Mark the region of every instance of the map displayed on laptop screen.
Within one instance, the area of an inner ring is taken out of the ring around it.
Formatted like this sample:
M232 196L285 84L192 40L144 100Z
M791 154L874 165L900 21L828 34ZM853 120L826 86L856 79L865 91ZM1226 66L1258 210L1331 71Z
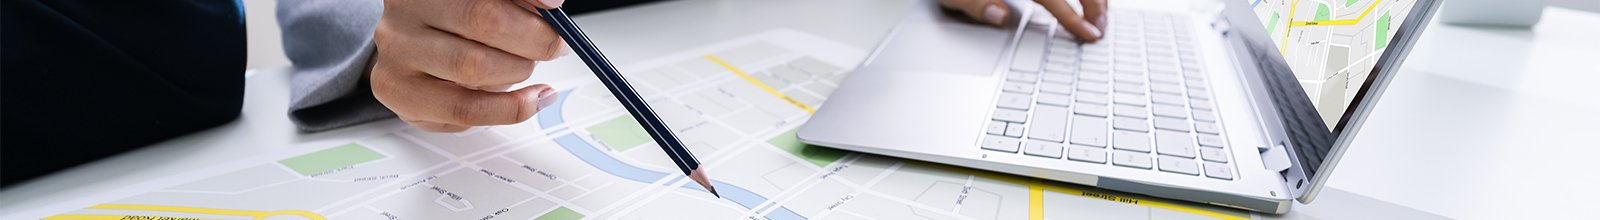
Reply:
M1413 0L1243 0L1249 1L1253 10L1262 21L1266 31L1272 38L1326 124L1335 125L1367 79L1368 75L1405 18L1417 1Z

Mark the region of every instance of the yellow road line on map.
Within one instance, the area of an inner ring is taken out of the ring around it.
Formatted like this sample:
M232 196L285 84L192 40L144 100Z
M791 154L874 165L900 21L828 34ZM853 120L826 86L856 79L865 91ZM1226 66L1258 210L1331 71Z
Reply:
M132 215L113 215L91 214L64 214L62 215L56 215L43 218L41 220L111 220L134 219L146 219L140 217L164 217L162 216ZM207 218L191 218L193 219L209 219ZM191 219L189 218L182 218L185 219Z
M1280 56L1285 57L1286 59L1287 53L1286 51L1287 47L1287 43L1290 39L1289 38L1293 21L1294 13L1298 4L1298 0L1296 0L1291 2L1291 7L1289 13L1285 18L1286 23L1290 23L1290 25L1285 25L1285 32L1283 40L1280 47Z
M255 211L227 209L202 208L173 206L151 205L120 204L102 204L88 207L84 209L99 209L132 210L186 213L195 214L223 215L236 216L249 216L255 219L262 219L273 216L282 215L292 215L314 220L326 220L326 218L318 214L307 211L299 210ZM44 219L118 219L123 216L133 216L131 215L55 215ZM109 216L114 216L119 218L104 218Z
M1382 0L1377 0L1371 5L1362 13L1355 19L1339 20L1312 21L1292 22L1291 21L1290 26L1317 26L1340 25L1353 25L1364 19L1376 6L1382 2Z
M707 55L704 57L710 60L729 70L733 73L739 76L748 82L783 100L804 110L810 114L814 114L816 110L782 93L753 77L744 72L739 70L727 62L712 55Z
M1029 220L1043 220L1044 218L1043 210L1044 210L1043 202L1044 188L1038 184L1029 185L1029 199L1030 205Z
M1083 190L1050 184L1041 179L1021 177L997 173L923 162L911 161L911 163L948 171L970 174L976 176L1029 187L1030 195L1030 219L1042 219L1043 213L1043 191L1052 191L1065 194L1102 199L1114 202L1165 209L1228 220L1249 220L1249 216L1241 216L1220 212L1202 209L1171 203L1109 193Z

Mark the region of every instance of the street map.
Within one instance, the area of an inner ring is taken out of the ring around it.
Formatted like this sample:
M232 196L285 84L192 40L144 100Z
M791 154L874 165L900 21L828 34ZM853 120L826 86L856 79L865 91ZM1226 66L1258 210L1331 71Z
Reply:
M706 166L722 198L714 197L684 177L610 94L586 70L566 76L570 79L556 84L562 100L522 124L476 128L460 133L428 133L393 122L388 130L335 143L309 143L283 155L268 155L199 174L173 175L174 183L107 193L118 196L55 206L43 219L542 219L1124 219L1247 219L1248 212L1100 190L1077 185L810 146L798 142L793 133L866 53L862 50L793 30L773 30L623 67L626 76ZM556 62L578 62L570 56Z
M1366 79L1407 14L1417 0L1242 0L1251 2L1251 6L1279 47L1280 51L1327 124L1336 124Z

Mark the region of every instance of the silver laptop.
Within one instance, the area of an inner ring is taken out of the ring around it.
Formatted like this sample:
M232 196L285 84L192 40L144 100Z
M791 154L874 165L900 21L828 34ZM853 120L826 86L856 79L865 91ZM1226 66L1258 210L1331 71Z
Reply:
M1265 1L1225 0L1216 3L1183 6L1112 0L1105 39L1093 44L1077 44L1038 6L1018 7L1021 16L1005 29L978 25L945 15L931 1L909 13L797 134L802 141L817 145L1043 178L1122 191L1272 213L1287 213L1292 200L1311 201L1433 13L1438 0Z

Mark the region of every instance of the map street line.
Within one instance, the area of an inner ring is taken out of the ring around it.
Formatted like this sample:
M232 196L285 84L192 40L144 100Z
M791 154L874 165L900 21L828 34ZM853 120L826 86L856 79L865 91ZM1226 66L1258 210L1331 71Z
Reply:
M785 101L802 109L809 113L815 113L814 109L782 93L751 76L739 70L725 61L716 57L716 56L707 54L705 57L727 69L754 85L769 93L782 99Z
M1383 1L1381 0L1376 0L1364 11L1355 19L1339 20L1311 21L1294 22L1290 22L1290 26L1319 26L1342 25L1352 25L1356 24L1362 20L1367 15L1378 5Z
M299 210L257 211L225 209L200 208L192 207L149 205L121 204L102 204L88 207L86 209L140 210L141 211L151 211L218 215L241 216L249 216L255 219L264 219L268 217L280 215L292 215L314 220L326 220L326 218L318 214L307 211ZM78 219L75 217L84 217L99 218L96 216L133 216L131 215L58 215L45 218L46 219Z
M1290 34L1293 21L1293 17L1295 16L1295 11L1299 1L1295 0L1290 5L1289 14L1285 16L1286 23L1290 23L1292 25L1285 25L1285 31L1283 41L1280 47L1280 56L1287 58L1287 42L1288 44Z
M1030 209L1029 215L1029 219L1034 220L1040 220L1044 219L1044 211L1043 203L1044 191L1044 187L1035 184L1033 185L1028 185Z

